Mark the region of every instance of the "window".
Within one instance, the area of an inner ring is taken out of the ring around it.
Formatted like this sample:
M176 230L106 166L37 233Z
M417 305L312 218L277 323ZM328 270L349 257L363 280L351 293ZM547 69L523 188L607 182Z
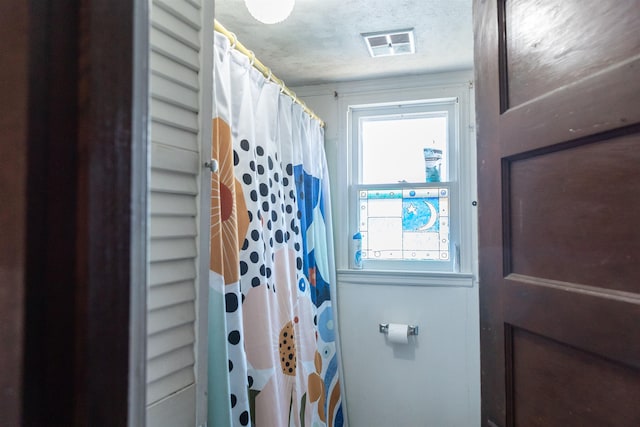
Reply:
M351 123L353 159L351 183L352 229L362 235L362 256L364 269L392 269L434 271L454 271L458 269L459 210L457 206L458 154L458 106L456 98L450 98L399 104L370 105L351 108Z

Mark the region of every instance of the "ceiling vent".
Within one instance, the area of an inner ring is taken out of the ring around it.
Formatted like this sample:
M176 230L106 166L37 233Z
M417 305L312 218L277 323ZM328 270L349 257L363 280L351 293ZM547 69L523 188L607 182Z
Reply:
M390 56L392 55L411 54L415 53L413 28L408 29L376 32L361 34L365 41L370 55L373 57Z

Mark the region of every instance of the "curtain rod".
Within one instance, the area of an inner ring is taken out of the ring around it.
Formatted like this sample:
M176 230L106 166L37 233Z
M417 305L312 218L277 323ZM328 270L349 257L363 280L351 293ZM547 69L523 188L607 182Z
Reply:
M284 82L273 74L270 68L266 67L261 61L256 58L254 52L246 48L243 44L239 42L235 34L227 29L214 18L214 29L228 38L234 48L246 56L250 58L252 65L264 75L268 79L280 86L282 90L282 92L289 96L293 101L301 106L305 112L315 119L319 121L321 128L325 126L324 121L317 116L303 101L299 99L293 91L286 86Z

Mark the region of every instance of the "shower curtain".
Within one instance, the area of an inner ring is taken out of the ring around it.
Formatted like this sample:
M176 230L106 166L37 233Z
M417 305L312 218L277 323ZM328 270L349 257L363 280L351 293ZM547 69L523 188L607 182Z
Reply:
M209 319L209 426L304 427L341 427L343 423L332 294L335 284L327 167L323 145L323 129L273 83L252 67L248 58L233 49L225 36L216 32L214 43L214 85L213 156L219 163L219 172L212 174L211 242Z

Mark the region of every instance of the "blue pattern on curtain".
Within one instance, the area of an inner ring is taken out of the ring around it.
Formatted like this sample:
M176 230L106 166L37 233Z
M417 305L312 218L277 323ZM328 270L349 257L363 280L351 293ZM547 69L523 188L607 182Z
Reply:
M211 253L209 335L209 426L304 427L342 427L344 423L339 379L336 325L332 300L335 277L330 223L328 175L323 143L323 129L286 96L280 94L279 88L251 67L246 57L231 49L227 38L216 32L214 55L215 76L212 156L219 161L220 171L212 177Z

